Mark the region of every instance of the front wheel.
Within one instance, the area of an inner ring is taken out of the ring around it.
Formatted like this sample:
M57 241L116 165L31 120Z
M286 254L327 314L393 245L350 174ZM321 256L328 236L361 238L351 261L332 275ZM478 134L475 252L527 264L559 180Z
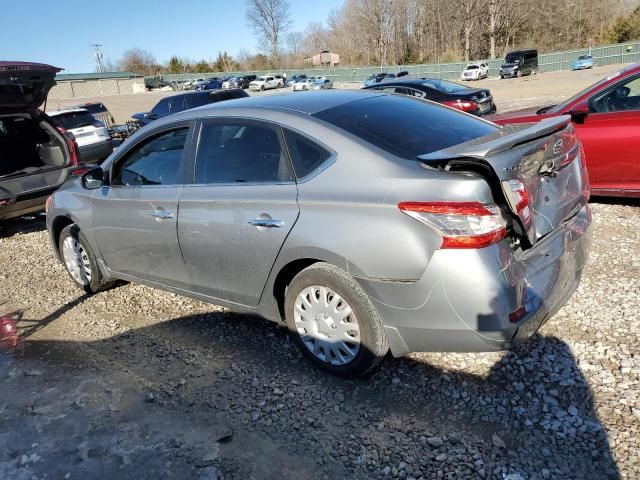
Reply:
M335 266L325 263L316 263L300 272L292 281L287 290L285 301L285 314L288 327L294 341L305 356L322 369L334 375L345 377L355 377L365 374L377 365L387 353L389 347L380 316L369 298L353 277Z
M98 267L96 258L84 236L76 224L71 224L63 229L60 235L58 244L61 257L69 275L76 285L87 293L95 293L111 286L113 282L106 281L103 277Z

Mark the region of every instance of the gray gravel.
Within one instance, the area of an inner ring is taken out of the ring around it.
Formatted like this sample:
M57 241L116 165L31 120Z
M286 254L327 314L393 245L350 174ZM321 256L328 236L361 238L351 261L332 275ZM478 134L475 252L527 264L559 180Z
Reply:
M513 352L490 354L414 354L402 359L388 359L368 378L355 381L338 380L311 368L289 340L284 329L265 321L138 285L122 285L92 297L83 297L52 258L42 217L9 222L0 227L0 294L26 310L20 328L27 341L22 352L0 357L0 478L22 479L73 478L321 479L325 478L394 479L497 478L501 479L640 478L640 313L640 209L633 205L593 203L595 228L592 255L581 285L569 303L530 342Z

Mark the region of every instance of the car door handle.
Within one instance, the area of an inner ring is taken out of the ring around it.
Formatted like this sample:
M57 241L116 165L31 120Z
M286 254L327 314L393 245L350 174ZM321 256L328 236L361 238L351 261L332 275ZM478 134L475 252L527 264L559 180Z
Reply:
M175 218L173 213L162 210L155 210L157 211L148 212L148 216L149 215L157 219L171 219Z
M282 220L266 219L256 218L248 221L249 224L257 227L276 228L280 228L284 226L284 222Z

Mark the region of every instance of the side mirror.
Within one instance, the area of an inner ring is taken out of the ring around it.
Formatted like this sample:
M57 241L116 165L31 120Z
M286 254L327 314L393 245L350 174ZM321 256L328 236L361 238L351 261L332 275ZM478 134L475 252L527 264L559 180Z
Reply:
M92 190L97 189L103 186L104 182L105 173L102 169L98 167L91 170L82 175L81 180L83 188L88 190Z
M590 111L589 107L586 101L582 101L584 102L580 102L570 109L569 112L571 119L574 123L582 124Z

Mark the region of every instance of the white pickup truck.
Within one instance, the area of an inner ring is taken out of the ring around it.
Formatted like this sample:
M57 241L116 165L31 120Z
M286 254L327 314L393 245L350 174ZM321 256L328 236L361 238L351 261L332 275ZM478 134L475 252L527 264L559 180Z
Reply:
M278 75L269 75L265 76L259 76L256 80L252 81L249 85L250 90L255 91L264 91L264 90L280 88L284 87L284 80L282 76Z

